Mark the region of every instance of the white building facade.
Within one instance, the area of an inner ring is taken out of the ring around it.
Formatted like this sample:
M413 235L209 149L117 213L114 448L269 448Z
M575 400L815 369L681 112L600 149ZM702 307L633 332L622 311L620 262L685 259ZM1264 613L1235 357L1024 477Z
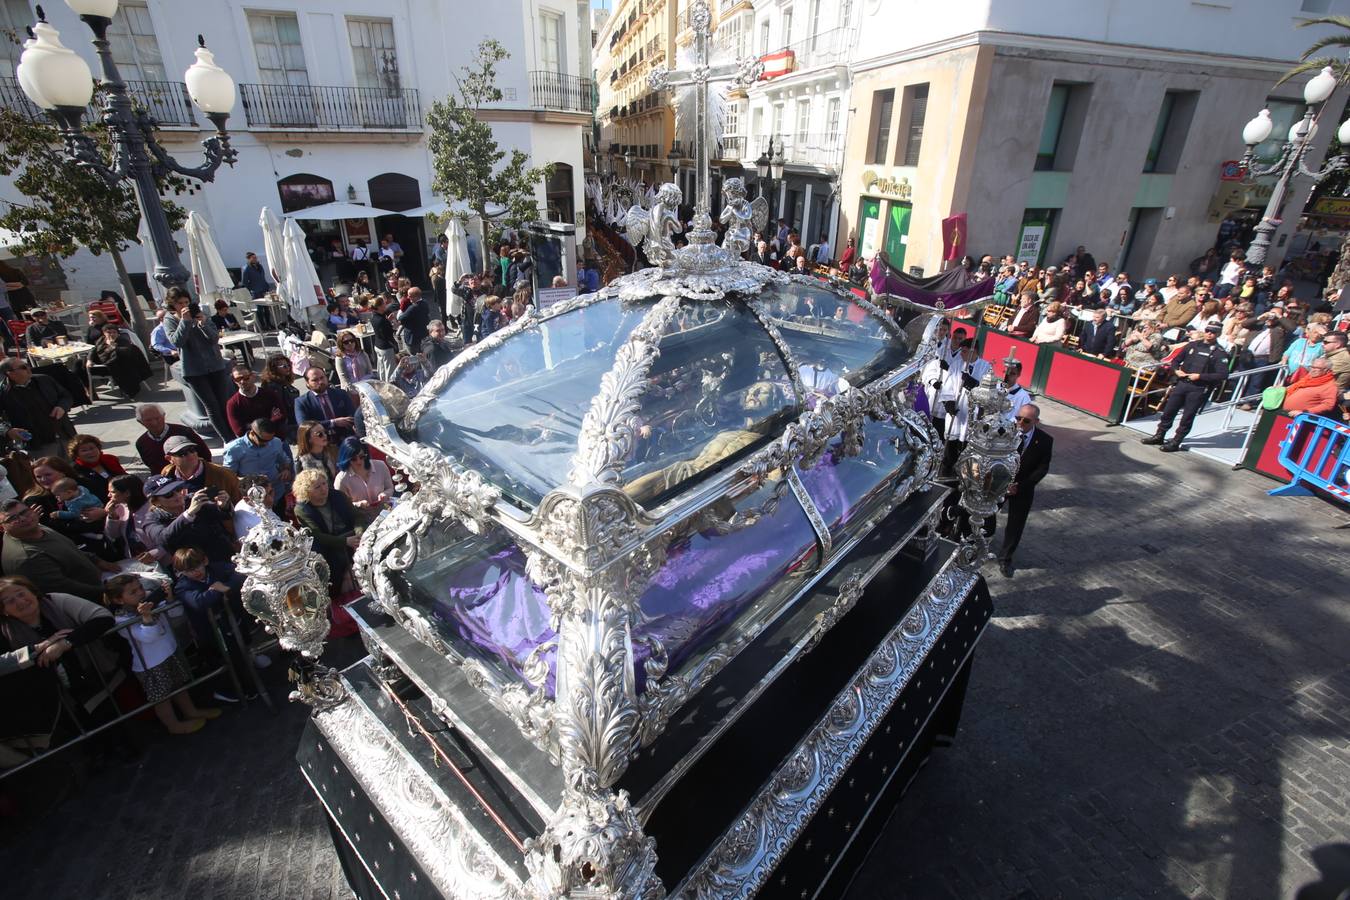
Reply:
M511 55L496 71L505 99L484 112L502 149L526 151L533 166L554 165L554 176L536 190L541 218L583 224L583 143L593 119L588 7L584 0L518 0L505 4L404 0L266 0L262 3L123 0L112 28L114 55L133 92L161 122L160 141L188 165L200 157L197 145L211 126L188 100L180 78L191 62L199 32L239 88L229 128L239 159L234 168L218 171L215 182L176 202L207 215L228 265L241 266L245 251L262 249L258 214L264 205L284 213L335 199L398 212L445 199L432 195L432 162L426 139L426 110L453 90L454 80L484 38L497 39ZM404 247L406 268L423 271L432 235L421 217L388 216L346 221L301 221L313 243L347 246L391 232ZM77 300L117 285L110 264L85 252L63 262L68 290ZM98 73L88 30L62 2L44 5L64 44L84 56ZM34 20L29 0L0 0L5 18L24 25ZM0 84L0 103L23 104L9 64ZM145 268L134 245L126 255L129 270ZM0 199L13 195L13 184L0 183Z
M738 156L747 172L755 173L758 158L780 148L785 162L783 178L770 189L771 215L800 232L804 246L827 241L834 248L840 185L850 98L850 65L858 39L859 3L854 0L756 0L737 4L720 18L718 39L739 56L756 55L764 61L766 74L735 103L735 112L729 115L725 147Z

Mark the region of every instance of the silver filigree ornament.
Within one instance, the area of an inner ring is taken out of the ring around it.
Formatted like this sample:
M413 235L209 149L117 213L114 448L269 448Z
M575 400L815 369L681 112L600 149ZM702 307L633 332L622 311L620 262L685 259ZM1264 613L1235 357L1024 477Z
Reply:
M234 560L237 571L246 575L242 590L244 609L264 623L269 633L275 633L283 649L297 654L290 671L290 679L296 686L289 699L302 702L319 709L327 709L342 703L348 696L337 671L317 664L329 630L329 568L322 556L312 550L312 534L282 521L267 507L264 488L252 487L247 498L260 520L244 537Z
M1014 425L1005 415L1010 405L1006 388L990 369L982 381L971 393L971 404L975 412L975 419L967 433L967 443L958 460L956 467L961 483L961 505L977 523L994 514L1015 477L1019 462L1017 450L1018 434Z

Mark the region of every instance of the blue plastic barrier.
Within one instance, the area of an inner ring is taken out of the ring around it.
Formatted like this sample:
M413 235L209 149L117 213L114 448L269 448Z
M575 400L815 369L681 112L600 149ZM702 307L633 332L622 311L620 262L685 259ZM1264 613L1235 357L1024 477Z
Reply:
M1297 496L1313 494L1313 487L1344 503L1350 504L1350 438L1350 426L1320 415L1305 413L1298 415L1289 427L1286 436L1280 445L1279 461L1292 475L1291 483L1268 492L1272 496Z

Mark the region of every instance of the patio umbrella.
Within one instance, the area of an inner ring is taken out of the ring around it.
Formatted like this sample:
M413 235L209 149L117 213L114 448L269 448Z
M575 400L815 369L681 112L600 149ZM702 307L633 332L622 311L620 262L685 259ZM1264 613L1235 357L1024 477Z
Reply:
M349 219L361 219L401 214L397 212L343 201L336 201L286 213L284 217L290 219L336 220Z
M292 316L300 321L312 321L311 309L325 307L323 290L305 241L305 235L294 219L287 218L282 231L284 250L286 296Z
M281 219L268 207L264 206L261 211L259 223L263 234L263 246L266 265L277 288L279 294L285 295L286 268Z
M195 211L190 211L184 230L187 237L191 267L200 299L212 294L220 298L233 289L234 283L216 245L210 226L204 216Z
M154 277L155 270L158 264L154 248L143 216L139 222L137 239L142 248L148 289L156 306L164 306L165 289Z
M471 266L467 235L464 225L458 217L452 217L446 229L445 234L448 239L447 257L445 279L447 285L455 285L464 274L471 272Z

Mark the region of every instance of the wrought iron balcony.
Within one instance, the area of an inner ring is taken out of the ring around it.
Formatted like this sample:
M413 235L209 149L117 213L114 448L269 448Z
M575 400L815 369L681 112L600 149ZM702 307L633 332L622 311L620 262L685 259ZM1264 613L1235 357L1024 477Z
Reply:
M247 126L252 129L280 129L330 130L349 129L379 131L421 131L423 123L416 89L298 85L242 84L239 88L244 107Z
M773 137L774 149L781 148L786 162L791 165L838 171L842 168L842 136L838 133L828 134L790 134ZM742 147L742 159L755 159L767 151L770 139L769 135L758 135L749 139Z
M718 159L729 160L738 160L743 158L743 151L746 146L746 138L742 136L723 136L719 143Z
M184 83L167 81L127 81L127 87L134 107L145 110L161 128L198 128L192 111L193 107ZM13 77L0 77L0 106L17 111L31 119L47 121L45 113L29 100ZM86 121L96 121L101 113L102 99L96 94L86 112Z
M540 108L570 111L591 112L594 107L595 87L592 79L546 71L532 71L530 75L532 105Z

